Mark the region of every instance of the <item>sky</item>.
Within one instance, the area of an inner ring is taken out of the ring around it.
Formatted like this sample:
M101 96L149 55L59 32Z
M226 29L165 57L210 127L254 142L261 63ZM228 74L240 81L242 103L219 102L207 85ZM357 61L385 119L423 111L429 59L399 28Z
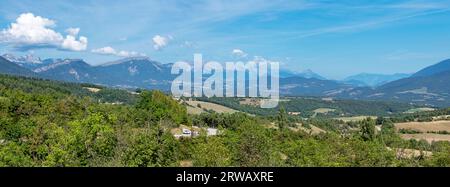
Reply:
M222 62L261 58L279 62L282 69L301 71L309 69L331 79L342 79L348 76L360 73L411 73L450 57L450 0L414 0L410 1L372 0L343 0L339 1L323 0L312 1L292 0L151 0L116 1L106 0L0 0L0 53L11 53L19 55L31 54L44 58L81 58L93 66L127 57L146 56L162 63L173 63L179 61L193 61L193 53L202 53L205 60L212 60Z

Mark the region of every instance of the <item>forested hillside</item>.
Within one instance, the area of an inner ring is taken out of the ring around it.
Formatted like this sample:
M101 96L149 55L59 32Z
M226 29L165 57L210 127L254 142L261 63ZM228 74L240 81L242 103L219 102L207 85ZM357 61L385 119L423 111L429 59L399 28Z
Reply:
M317 109L329 109L330 111L325 113L330 117L364 115L381 116L387 116L396 113L401 113L418 106L409 104L389 101L373 101L336 99L315 97L284 97L280 99L279 106L283 106L288 112L298 112L298 115L304 117L310 117L315 115ZM276 115L279 108L265 109L259 107L259 102L251 104L246 104L242 102L246 99L240 98L221 98L215 97L207 98L203 97L201 98L196 98L199 100L211 102L219 104L238 110L254 114L267 116Z
M142 91L137 94L122 90L115 90L88 84L76 84L0 75L0 166L138 166L142 167L165 166L450 166L450 146L448 142L428 144L421 142L403 140L394 132L392 123L388 120L377 120L368 119L360 122L338 126L339 121L334 120L328 121L314 120L304 121L288 118L284 110L280 109L276 118L253 117L242 113L227 114L205 113L198 115L187 115L185 106L160 91ZM175 138L170 131L180 126L216 127L220 133L215 136L208 136L202 132L198 137ZM292 130L296 123L329 127L325 133L315 134ZM398 156L396 151L400 148L406 148L424 150L432 152L432 156L407 157ZM375 132L375 125L381 125L381 133Z

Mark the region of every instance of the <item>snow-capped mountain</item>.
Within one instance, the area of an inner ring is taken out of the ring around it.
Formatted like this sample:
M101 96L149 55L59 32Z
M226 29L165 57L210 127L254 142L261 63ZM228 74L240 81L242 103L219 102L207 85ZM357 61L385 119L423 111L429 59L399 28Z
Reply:
M3 57L9 61L12 62L16 63L20 65L21 64L41 64L42 62L40 58L35 56L31 54L28 54L24 56L19 56L17 57L12 54L5 54L1 56Z

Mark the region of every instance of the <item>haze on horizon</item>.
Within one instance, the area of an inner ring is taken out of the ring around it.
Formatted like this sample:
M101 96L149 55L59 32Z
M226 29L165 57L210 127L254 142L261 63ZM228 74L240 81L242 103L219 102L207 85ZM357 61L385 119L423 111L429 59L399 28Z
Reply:
M202 53L205 59L218 61L249 60L256 58L263 58L282 63L280 68L298 71L310 69L328 78L339 79L362 72L388 74L397 73L410 73L450 57L450 1L426 0L371 2L373 1L342 1L338 2L322 1L273 0L269 1L253 0L237 1L233 0L161 1L114 1L98 0L64 1L48 0L39 2L28 0L21 1L3 0L0 4L0 53L27 54L31 53L42 58L80 58L93 65L133 56L147 56L154 60L164 63L171 63L182 60L193 60L193 53Z

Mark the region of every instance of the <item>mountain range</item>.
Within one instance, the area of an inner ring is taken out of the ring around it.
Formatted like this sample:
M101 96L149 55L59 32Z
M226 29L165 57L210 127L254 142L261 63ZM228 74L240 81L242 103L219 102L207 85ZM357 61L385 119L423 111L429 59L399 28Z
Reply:
M372 87L376 87L393 81L409 77L412 75L410 74L399 73L387 75L385 74L378 74L362 73L356 75L350 76L344 79L343 82L357 86L362 87L367 86Z
M407 74L382 75L374 74L361 74L349 77L341 81L329 80L309 70L302 72L280 71L280 94L288 96L312 96L370 100L388 100L405 102L415 104L443 107L450 106L450 97L450 60L446 60L423 69L411 75ZM113 87L132 89L142 88L151 89L169 90L175 76L170 73L172 64L164 64L154 61L147 57L132 57L106 63L94 67L81 59L42 59L31 56L19 57L9 54L5 54L0 59L0 73L74 82L82 82L91 83Z
M284 70L280 70L280 77L282 78L295 77L312 78L318 79L321 80L327 80L326 78L316 73L309 69L308 69L304 71L296 71Z
M134 89L138 88L157 89L168 90L174 77L170 72L171 68L171 64L163 64L151 60L147 57L140 57L126 58L121 60L110 62L97 66L93 66L80 59L49 59L41 60L38 58L26 57L14 57L10 53L1 57L5 63L0 64L0 68L8 74L23 75L28 76L33 75L41 78L73 82L91 83L113 87ZM34 59L31 61L27 62L26 59Z
M38 76L34 72L28 69L24 68L17 64L6 59L2 57L0 57L0 73L4 74L17 75L25 76L29 77Z

